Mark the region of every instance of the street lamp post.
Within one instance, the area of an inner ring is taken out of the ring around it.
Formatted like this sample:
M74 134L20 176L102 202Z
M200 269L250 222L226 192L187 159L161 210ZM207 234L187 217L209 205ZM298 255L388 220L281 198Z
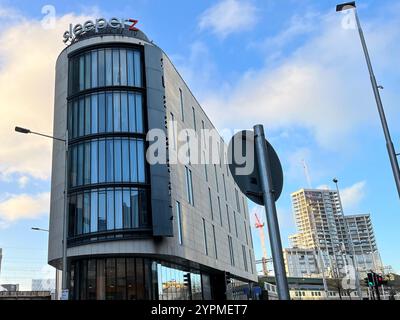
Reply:
M55 299L58 300L59 298L59 294L58 285L59 281L58 277L58 271L55 267ZM50 230L37 227L31 227L31 230L36 231L46 232L49 233L49 231Z
M62 244L63 248L62 263L62 289L65 290L67 289L67 195L68 181L67 177L68 169L68 132L66 130L65 139L59 138L44 134L32 131L29 129L16 126L15 129L16 132L24 134L32 134L52 139L58 141L63 142L65 147L65 166L64 197L64 201L63 224L63 237ZM31 228L34 230L40 230L40 228Z
M353 241L351 236L349 227L348 226L347 221L345 217L341 199L340 194L338 183L339 182L337 178L334 178L333 181L335 183L339 201L339 204L342 211L343 219L344 224L346 233L347 233L348 241L351 252L353 266L355 270L355 283L357 291L357 293L360 299L362 299L362 294L359 277L358 269L358 265L356 257L355 252Z
M400 198L400 173L398 161L394 146L392 141L385 114L382 101L380 95L379 89L383 89L383 87L378 85L374 73L370 57L364 35L358 15L356 8L356 2L354 1L337 5L336 10L338 12L349 10L354 10L355 17L360 38L366 61L375 98L378 110L384 133L388 152L397 189Z

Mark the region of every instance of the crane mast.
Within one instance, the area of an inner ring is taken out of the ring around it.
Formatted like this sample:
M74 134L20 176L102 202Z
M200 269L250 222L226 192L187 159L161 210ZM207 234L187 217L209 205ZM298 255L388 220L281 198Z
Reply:
M262 223L257 214L256 212L255 215L255 221L256 219L255 225L255 229L256 227L259 231L260 238L262 250L263 252L262 262L263 274L267 276L268 275L267 260L267 252L265 242L265 238L264 229L265 223Z

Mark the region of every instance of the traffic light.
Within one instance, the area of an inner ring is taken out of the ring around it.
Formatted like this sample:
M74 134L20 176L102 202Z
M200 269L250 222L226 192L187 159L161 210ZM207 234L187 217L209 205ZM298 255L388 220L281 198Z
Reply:
M375 285L379 287L382 285L383 281L383 277L379 275L375 274Z
M189 287L190 287L190 273L185 273L183 276L183 278L184 286Z
M367 275L368 279L367 277L368 281L368 286L370 287L374 287L375 285L375 274L373 273L368 273Z
M376 280L375 282L376 286L381 287L383 285L387 285L388 281L384 279L382 275L376 275Z

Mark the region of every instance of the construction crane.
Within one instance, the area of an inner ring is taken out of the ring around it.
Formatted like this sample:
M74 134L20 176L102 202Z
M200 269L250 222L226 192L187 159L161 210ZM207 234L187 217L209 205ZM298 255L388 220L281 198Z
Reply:
M306 176L307 181L308 185L309 190L310 189L312 188L311 179L309 172L309 170L305 160L303 158L302 163L303 167L305 176Z
M266 277L268 275L267 260L267 252L266 248L265 241L264 229L265 223L262 223L257 214L258 213L254 213L255 217L255 228L259 230L260 239L263 253L262 261L262 265L263 273Z

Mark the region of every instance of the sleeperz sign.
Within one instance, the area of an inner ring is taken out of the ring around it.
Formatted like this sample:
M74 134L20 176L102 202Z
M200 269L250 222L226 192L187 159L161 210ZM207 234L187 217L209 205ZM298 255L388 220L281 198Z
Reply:
M115 29L119 29L123 30L128 23L130 31L139 31L139 29L135 27L139 20L131 19L120 19L114 17L107 21L105 18L101 18L94 20L89 20L82 24L76 24L74 27L71 23L69 26L69 30L65 31L63 35L63 42L67 44L70 40L71 43L80 36L88 32L94 30L97 34L101 30L107 28L105 27L110 27Z

